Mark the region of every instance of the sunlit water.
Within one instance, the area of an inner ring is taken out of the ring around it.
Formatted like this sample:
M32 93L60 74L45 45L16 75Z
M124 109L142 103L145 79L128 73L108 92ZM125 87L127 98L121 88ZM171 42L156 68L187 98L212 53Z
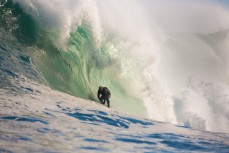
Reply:
M172 152L229 152L228 117L228 62L227 58L228 38L227 22L228 14L226 10L214 4L196 2L180 4L176 2L171 10L164 5L157 1L126 1L122 3L110 0L104 1L82 0L52 0L48 1L42 0L37 1L33 0L24 1L16 0L0 0L0 152L6 153L15 152L46 152L50 153L67 152ZM96 102L96 95L97 87L102 84L109 87L112 93L111 102L111 109ZM161 19L163 24L153 25L160 13L164 14ZM186 8L184 13L173 11L182 6ZM162 21L170 21L172 24L167 24ZM164 23L170 27L163 27ZM181 16L184 20L180 21Z

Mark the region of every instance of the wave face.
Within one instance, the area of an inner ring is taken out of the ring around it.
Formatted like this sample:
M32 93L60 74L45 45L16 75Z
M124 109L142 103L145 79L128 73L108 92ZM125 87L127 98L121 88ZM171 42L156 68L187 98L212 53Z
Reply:
M40 77L33 77L55 89L75 96L97 101L96 94L98 86L106 86L112 91L112 107L125 112L129 112L156 120L164 121L204 130L228 132L229 118L229 109L228 63L227 59L229 18L228 10L215 3L207 1L175 1L171 2L165 1L134 0L115 1L109 0L105 2L101 0L70 0L66 1L58 0L32 0L24 1L16 0L12 1L2 0L0 4L1 18L0 16L1 35L11 43L17 43L26 55L32 58L33 63L40 72ZM22 74L32 76L31 71Z

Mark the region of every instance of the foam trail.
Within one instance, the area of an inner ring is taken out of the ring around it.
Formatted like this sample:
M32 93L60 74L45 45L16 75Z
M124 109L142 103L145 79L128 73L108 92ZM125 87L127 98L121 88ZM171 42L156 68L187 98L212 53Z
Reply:
M53 42L61 48L65 48L68 39L77 26L81 25L83 18L87 18L90 22L92 26L94 40L97 48L101 47L101 43L105 40L109 40L113 47L115 52L109 53L115 61L113 67L115 70L119 69L119 74L112 79L121 84L122 88L130 95L134 95L145 105L149 118L159 120L187 125L196 128L217 131L229 132L227 125L229 124L228 109L228 104L229 100L228 95L228 55L227 51L229 47L228 45L229 13L226 9L212 1L191 1L183 0L167 1L131 0L117 1L107 0L106 2L99 0L94 1L88 0L71 0L65 1L57 0L43 1L45 0L37 1L32 0L26 1L21 1L17 1L29 15L31 14L41 27L49 26L61 29L59 41ZM117 105L119 109L123 106ZM120 97L118 101L123 101ZM104 73L112 73L108 71Z

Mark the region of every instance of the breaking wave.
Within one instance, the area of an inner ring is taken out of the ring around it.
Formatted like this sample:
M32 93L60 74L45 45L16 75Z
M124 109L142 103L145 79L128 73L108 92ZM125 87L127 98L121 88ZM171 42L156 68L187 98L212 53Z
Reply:
M75 96L97 101L96 94L98 86L106 86L112 91L112 107L125 112L129 112L156 120L164 121L204 130L228 132L229 118L229 107L228 51L228 42L229 14L227 9L215 3L207 1L181 1L177 0L173 2L155 0L151 1L147 0L129 0L115 1L109 0L105 2L101 0L70 0L66 1L58 0L29 0L25 1L15 0L0 0L0 23L1 37L8 40L8 43L17 42L23 52L31 58L35 66L44 78L43 83L47 84L52 88Z

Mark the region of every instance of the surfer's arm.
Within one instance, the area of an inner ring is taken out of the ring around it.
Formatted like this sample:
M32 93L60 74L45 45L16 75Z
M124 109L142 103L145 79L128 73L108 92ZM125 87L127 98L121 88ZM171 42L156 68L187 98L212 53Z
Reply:
M108 97L110 98L111 97L111 93L109 89L108 90Z
M98 99L100 100L100 91L98 91L97 94Z

